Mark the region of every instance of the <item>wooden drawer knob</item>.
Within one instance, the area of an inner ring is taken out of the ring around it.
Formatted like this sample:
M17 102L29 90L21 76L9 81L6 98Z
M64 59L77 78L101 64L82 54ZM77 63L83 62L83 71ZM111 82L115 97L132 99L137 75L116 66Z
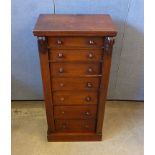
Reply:
M89 53L88 56L88 58L92 59L93 58L93 54L91 53Z
M57 44L60 45L62 45L62 41L61 40L57 40Z
M67 127L67 125L66 124L62 124L62 129L66 129Z
M61 66L59 69L59 73L63 73L64 71L64 70Z
M65 112L63 111L60 113L65 114Z
M85 115L88 116L91 114L87 111L86 113L85 111Z
M64 97L62 97L59 99L63 102L65 100Z
M89 44L92 45L94 45L94 41L93 40L89 40Z
M87 85L88 88L92 88L93 84L92 86L92 83L88 82Z
M63 53L58 53L58 58L63 58Z
M89 96L88 96L84 99L88 102L92 101L91 100L91 97Z
M88 72L91 73L93 72L93 69L92 68L88 68Z
M63 87L65 85L62 83L60 83L60 87Z
M88 126L90 125L86 124L83 126L88 129L90 127Z

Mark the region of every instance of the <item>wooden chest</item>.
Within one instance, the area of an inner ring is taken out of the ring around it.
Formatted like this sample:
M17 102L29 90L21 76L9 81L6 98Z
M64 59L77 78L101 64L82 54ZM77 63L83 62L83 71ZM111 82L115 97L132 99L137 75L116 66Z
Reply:
M112 51L115 37L117 33L109 15L53 15L41 14L39 17L35 27L33 33L38 39L38 45L43 83L48 129L47 135L48 141L94 141L102 139L102 129L104 114L105 104L108 86L111 61Z

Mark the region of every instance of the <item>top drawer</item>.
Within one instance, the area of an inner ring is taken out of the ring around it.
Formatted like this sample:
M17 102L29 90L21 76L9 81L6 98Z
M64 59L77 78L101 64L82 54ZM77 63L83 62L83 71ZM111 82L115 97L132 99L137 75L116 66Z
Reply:
M99 37L49 37L48 39L48 43L49 47L58 48L72 47L76 47L83 48L81 47L88 48L95 48L99 47L101 48L103 44L103 38Z

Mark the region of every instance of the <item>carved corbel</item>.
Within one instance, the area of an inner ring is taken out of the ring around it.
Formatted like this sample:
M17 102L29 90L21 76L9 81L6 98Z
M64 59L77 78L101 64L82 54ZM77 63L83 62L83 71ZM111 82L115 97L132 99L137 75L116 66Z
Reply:
M109 52L109 55L112 51L112 48L115 41L114 37L105 37L104 46L104 51L108 54Z
M47 46L47 42L46 37L37 37L38 41L38 46L39 52L45 53L48 49Z

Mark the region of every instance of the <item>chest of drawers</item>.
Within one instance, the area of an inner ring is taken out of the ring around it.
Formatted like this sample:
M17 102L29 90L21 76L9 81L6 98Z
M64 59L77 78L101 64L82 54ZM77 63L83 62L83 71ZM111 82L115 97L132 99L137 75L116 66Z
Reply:
M40 58L41 70L43 83L48 129L47 135L48 141L94 141L102 139L102 129L104 114L105 104L108 86L111 61L112 51L115 37L117 33L109 15L52 15L44 14L40 15L34 28L33 33L38 39L38 46Z

